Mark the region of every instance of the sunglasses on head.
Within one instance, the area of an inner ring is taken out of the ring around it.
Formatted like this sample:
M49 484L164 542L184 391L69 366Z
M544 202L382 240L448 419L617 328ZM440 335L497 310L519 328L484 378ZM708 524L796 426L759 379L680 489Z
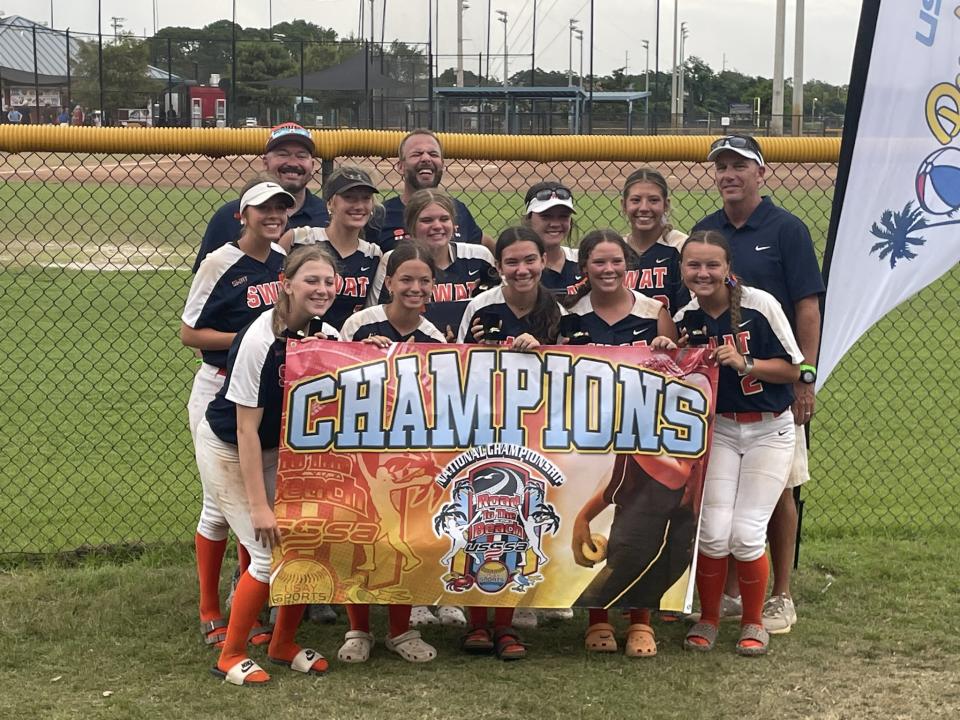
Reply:
M560 200L570 200L572 197L571 190L561 187L553 189L551 188L546 188L536 192L532 199L535 199L539 201L546 201L554 197Z
M758 144L751 138L739 136L727 136L715 141L711 146L711 150L726 147L740 149L748 149L758 153L760 152Z

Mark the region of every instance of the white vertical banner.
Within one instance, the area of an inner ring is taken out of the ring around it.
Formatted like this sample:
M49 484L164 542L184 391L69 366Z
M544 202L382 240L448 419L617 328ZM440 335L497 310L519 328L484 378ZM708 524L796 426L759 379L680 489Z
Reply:
M960 6L935 0L883 0L880 4L852 158L830 266L818 372L818 389L856 340L888 312L960 263L960 63Z

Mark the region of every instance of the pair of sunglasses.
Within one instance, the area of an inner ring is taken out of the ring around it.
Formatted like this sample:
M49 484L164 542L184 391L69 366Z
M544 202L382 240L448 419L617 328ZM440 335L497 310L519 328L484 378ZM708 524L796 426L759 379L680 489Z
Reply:
M715 141L711 146L711 150L715 150L721 148L726 148L747 149L760 154L760 149L757 143L752 138L740 136L727 136Z
M561 187L554 189L544 189L539 191L535 194L533 199L540 201L546 201L554 197L560 200L569 200L572 198L572 194L570 190L566 188Z

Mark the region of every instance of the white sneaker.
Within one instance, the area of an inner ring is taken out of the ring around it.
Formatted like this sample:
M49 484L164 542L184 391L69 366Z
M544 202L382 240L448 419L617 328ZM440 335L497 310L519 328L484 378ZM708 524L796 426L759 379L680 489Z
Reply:
M513 620L513 626L516 628L529 630L537 627L537 616L534 610L527 608L517 608L514 613Z
M410 617L410 627L413 628L421 626L438 624L440 621L431 611L429 607L425 606L413 606Z
M723 593L721 601L720 620L739 620L742 616L742 601L740 597L733 597ZM700 621L701 617L700 611L686 615L685 621L695 623Z
M771 634L784 634L789 633L792 627L797 621L797 616L795 606L791 598L784 595L776 595L769 598L764 605L762 615L763 627Z
M572 608L550 608L542 611L543 620L561 621L570 620L575 616Z
M441 625L461 627L466 627L467 621L462 609L456 606L439 606L437 610L437 617Z

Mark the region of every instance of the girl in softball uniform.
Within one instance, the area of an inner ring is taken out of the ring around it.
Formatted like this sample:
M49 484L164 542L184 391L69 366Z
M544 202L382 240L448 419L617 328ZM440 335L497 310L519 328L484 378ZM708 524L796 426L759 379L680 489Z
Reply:
M189 426L195 444L197 428L210 402L222 386L226 375L228 349L239 331L275 304L279 291L279 278L285 253L277 243L286 224L286 212L296 201L273 180L257 178L247 184L242 192L240 207L242 233L238 240L228 243L206 257L194 277L183 314L180 335L184 345L200 350L203 360L194 381L188 405ZM206 644L222 647L227 624L222 616L219 594L219 585L222 562L227 542L227 523L212 497L204 491L200 518L195 535L195 543L200 592L200 612L201 630ZM269 627L257 627L251 638L257 645L269 641ZM241 566L250 562L244 551L241 555Z
M436 269L436 281L425 312L426 318L443 332L448 341L454 340L466 306L478 285L498 284L493 256L484 245L465 242L454 242L456 210L453 199L444 192L434 189L425 189L415 192L405 206L404 219L408 234L405 243L411 239L419 242L429 251ZM385 285L386 266L390 256L390 251L383 258L368 298L368 304L390 302L390 294Z
M568 246L573 225L572 216L575 212L571 190L556 181L543 181L530 187L524 197L525 211L524 224L535 232L542 240L545 250L546 264L541 277L541 283L555 294L563 296L574 293L582 278L576 248Z
M702 609L700 621L690 629L683 644L689 650L709 651L715 644L729 556L735 558L743 609L740 638L735 649L741 655L765 655L770 638L761 621L769 568L764 552L768 522L786 483L794 452L795 428L792 414L793 390L803 358L778 300L766 292L740 284L731 273L731 252L725 237L717 231L694 232L682 247L681 262L684 283L695 297L676 314L676 323L688 333L702 327L714 348L713 356L720 366L712 444L704 482L696 582Z
M496 267L502 279L502 285L481 293L471 300L465 311L458 335L458 343L500 344L518 350L532 350L543 344L555 344L558 340L560 319L564 312L553 294L539 282L546 264L544 243L536 233L525 227L511 227L500 233L495 248ZM495 608L493 632L489 629L487 607L470 607L469 612L470 627L460 646L467 652L481 653L493 651L504 661L525 658L526 648L513 626L514 608ZM491 330L496 332L496 340L490 337Z
M364 229L374 210L374 194L379 192L367 172L355 166L343 166L332 173L324 184L323 195L328 207L330 222L326 228L309 227L292 229L283 236L282 244L289 246L322 243L335 253L338 263L337 296L325 319L338 330L347 318L366 306L369 292L380 263L382 252L378 246L363 239Z
M388 304L370 307L351 316L344 324L341 334L343 340L363 340L381 347L388 347L394 342L445 343L444 335L421 314L424 303L431 299L436 273L431 252L415 241L404 241L387 254L384 284L392 299ZM389 630L385 643L387 648L411 663L429 662L436 657L436 649L424 641L419 631L411 628L411 605L388 605ZM370 606L362 604L347 605L350 627L337 657L344 662L366 662L375 642L370 630ZM370 482L369 490L383 527L400 528L401 518L394 508L389 485ZM407 544L397 536L390 544L403 550Z
M322 317L334 301L336 276L335 261L322 245L295 249L285 261L276 307L263 314L239 333L230 347L225 383L208 408L197 429L196 456L205 493L213 499L221 515L251 556L250 565L240 578L234 595L224 646L212 673L234 684L263 684L270 676L247 655L247 636L268 599L272 547L281 543L280 531L272 509L276 476L283 393L283 369L288 338L304 337L312 317ZM305 606L280 606L267 654L270 661L301 673L318 674L327 671L328 663L317 651L299 646L293 639ZM319 336L337 338L337 331L325 323Z
M661 301L672 315L689 300L689 294L682 282L679 266L679 249L687 236L672 227L668 221L670 207L669 192L665 178L657 171L647 168L640 168L627 177L622 191L621 208L631 230L624 238L632 249L625 281L628 287Z
M591 538L590 523L608 504L616 504L605 565L576 603L591 605L584 647L591 652L616 652L619 647L605 606L632 604L625 651L629 657L648 657L657 654L649 607L657 605L661 596L686 569L690 553L662 553L663 537L670 536L669 546L692 545L694 523L690 507L682 508L689 468L672 458L617 455L609 482L588 501L575 520L572 544L574 558L581 566L594 566L583 554L584 545L596 550ZM623 239L612 230L598 230L587 234L579 246L579 258L586 281L579 291L580 298L568 312L578 319L579 342L602 345L666 346L665 338L677 340L676 328L663 304L623 285L629 248ZM681 562L672 562L682 555Z

